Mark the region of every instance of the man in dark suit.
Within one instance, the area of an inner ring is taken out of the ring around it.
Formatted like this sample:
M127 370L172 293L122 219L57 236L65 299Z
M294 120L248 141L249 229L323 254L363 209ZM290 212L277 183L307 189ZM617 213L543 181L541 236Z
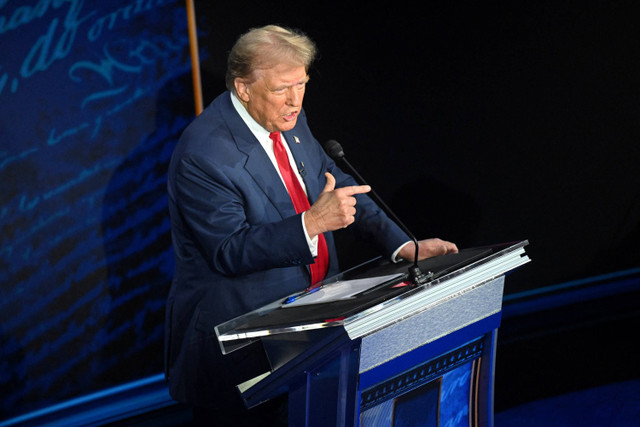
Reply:
M170 163L168 191L176 267L167 307L166 338L166 372L172 397L199 408L212 407L211 411L202 411L209 419L225 413L236 418L252 414L243 408L233 386L264 372L260 350L253 347L222 356L215 334L214 326L303 289L338 271L335 243L331 232L346 227L356 227L364 240L378 248L381 254L391 258L413 258L415 247L408 237L365 195L371 188L359 185L326 155L308 127L302 104L308 77L307 71L315 55L315 46L305 35L276 26L268 26L249 31L239 39L230 54L226 81L229 91L220 95L185 129ZM458 251L454 244L437 239L420 241L420 258Z

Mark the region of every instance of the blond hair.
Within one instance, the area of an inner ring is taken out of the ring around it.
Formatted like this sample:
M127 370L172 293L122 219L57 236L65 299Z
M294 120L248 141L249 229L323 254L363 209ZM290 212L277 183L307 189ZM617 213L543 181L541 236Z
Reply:
M229 54L225 79L227 88L235 93L235 87L234 82L236 78L245 78L253 80L255 70L270 68L280 63L304 66L307 71L315 58L317 51L314 42L302 32L273 25L269 25L259 28L254 28L239 37Z

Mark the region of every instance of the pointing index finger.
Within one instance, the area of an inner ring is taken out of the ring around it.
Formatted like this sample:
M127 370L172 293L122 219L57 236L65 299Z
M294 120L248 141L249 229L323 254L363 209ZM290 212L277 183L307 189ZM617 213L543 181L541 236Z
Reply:
M353 195L366 193L370 191L371 191L371 187L368 185L359 185L355 186L349 186L341 188L341 189L345 194L349 196Z

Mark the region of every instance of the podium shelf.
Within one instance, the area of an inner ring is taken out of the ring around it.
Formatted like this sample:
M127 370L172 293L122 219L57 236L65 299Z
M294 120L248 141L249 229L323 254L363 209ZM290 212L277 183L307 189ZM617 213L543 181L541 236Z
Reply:
M523 248L529 243L525 241L477 248L465 249L456 254L450 254L420 261L421 271L433 273L432 279L423 285L413 287L406 282L409 263L405 262L396 264L377 258L324 281L321 288L328 289L348 281L379 277L391 278L374 287L346 298L326 302L288 307L282 303L289 298L305 298L300 294L295 294L267 305L259 309L216 326L215 330L223 353L230 353L264 337L342 326L351 339L366 336L397 322L461 295L503 275L530 261Z

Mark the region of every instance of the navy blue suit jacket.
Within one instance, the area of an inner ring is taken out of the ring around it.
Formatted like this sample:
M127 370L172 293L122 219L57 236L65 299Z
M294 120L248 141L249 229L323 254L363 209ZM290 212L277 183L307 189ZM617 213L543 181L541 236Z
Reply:
M264 150L233 107L229 92L225 92L213 101L185 130L173 153L168 176L168 189L173 243L176 261L174 278L167 304L165 358L167 375L171 394L176 400L202 406L214 404L223 395L235 392L232 387L254 374L247 366L252 363L242 351L222 356L215 335L214 326L303 289L310 284L309 264L313 262L302 227L301 217L295 211L286 189ZM302 111L294 129L284 134L296 163L300 167L311 204L316 200L326 183L324 173L328 171L336 177L336 188L356 184L352 177L342 172L326 154L309 129ZM363 239L378 246L381 254L388 256L409 238L366 195L358 195L356 220L352 227L357 227ZM328 276L338 273L336 249L332 233L325 233L330 255Z

